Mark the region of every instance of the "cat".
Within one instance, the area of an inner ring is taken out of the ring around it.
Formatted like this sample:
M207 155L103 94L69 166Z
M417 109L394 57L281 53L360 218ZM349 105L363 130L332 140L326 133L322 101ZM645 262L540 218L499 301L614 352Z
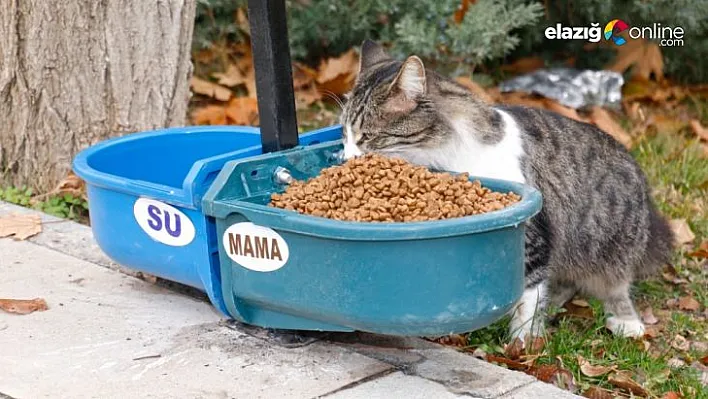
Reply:
M595 297L602 301L607 315L606 326L613 334L628 337L643 336L645 329L630 298L630 286L634 281L651 276L670 259L674 238L667 222L654 205L646 178L639 166L621 144L595 126L570 119L553 112L520 106L488 105L462 86L426 68L420 58L414 55L400 62L388 55L380 45L367 39L361 46L359 70L353 89L347 94L339 121L343 128L344 160L369 152L402 158L412 163L440 170L519 182L535 187L543 196L542 210L527 223L525 241L525 289L520 300L513 308L509 329L510 339L540 336L545 331L542 316L548 305L560 307L577 294Z

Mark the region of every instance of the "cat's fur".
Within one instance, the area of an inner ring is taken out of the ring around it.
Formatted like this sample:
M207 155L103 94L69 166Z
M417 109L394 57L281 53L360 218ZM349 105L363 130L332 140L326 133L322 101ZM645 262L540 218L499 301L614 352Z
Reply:
M541 311L549 304L560 306L577 293L602 299L608 317L607 327L615 333L630 336L643 335L644 329L629 296L630 283L653 273L669 260L673 239L670 228L653 204L644 174L622 145L596 127L543 110L508 106L491 106L479 100L465 88L425 67L418 57L412 56L402 63L389 57L380 46L366 40L362 46L359 77L344 107L340 121L344 128L345 158L372 151L403 158L413 163L455 172L467 172L474 176L497 178L526 183L540 190L544 200L542 211L528 223L526 237L526 290L514 311L510 328L512 337L524 338L542 333Z

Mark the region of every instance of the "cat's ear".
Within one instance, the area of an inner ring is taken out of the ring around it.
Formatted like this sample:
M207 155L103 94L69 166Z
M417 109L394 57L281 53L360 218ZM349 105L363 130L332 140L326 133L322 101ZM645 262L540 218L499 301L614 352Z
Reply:
M414 100L426 94L426 74L424 65L421 59L416 56L410 56L405 60L400 69L390 88L392 92L400 92L409 100Z
M417 100L422 96L426 94L426 78L425 69L421 59L416 56L410 56L402 65L397 75L389 87L388 97L383 106L384 112L393 113L400 113L407 114L417 107Z
M385 51L383 47L373 41L367 39L362 43L359 68L359 72L367 69L373 65L390 58Z

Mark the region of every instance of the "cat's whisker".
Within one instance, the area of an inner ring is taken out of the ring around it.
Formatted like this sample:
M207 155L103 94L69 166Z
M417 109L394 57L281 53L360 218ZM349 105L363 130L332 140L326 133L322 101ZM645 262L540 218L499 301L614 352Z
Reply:
M334 93L328 90L318 89L318 92L325 95L333 100L340 108L342 111L344 108L344 104L340 98Z

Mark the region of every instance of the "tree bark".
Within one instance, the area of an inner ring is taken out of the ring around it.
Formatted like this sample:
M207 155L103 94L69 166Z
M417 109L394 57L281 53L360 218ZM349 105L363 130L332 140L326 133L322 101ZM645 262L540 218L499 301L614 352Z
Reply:
M192 71L190 53L196 0L0 0L0 185L28 186L40 193L49 190L68 174L73 157L78 151L107 138L135 132L184 124L189 96L189 81Z

